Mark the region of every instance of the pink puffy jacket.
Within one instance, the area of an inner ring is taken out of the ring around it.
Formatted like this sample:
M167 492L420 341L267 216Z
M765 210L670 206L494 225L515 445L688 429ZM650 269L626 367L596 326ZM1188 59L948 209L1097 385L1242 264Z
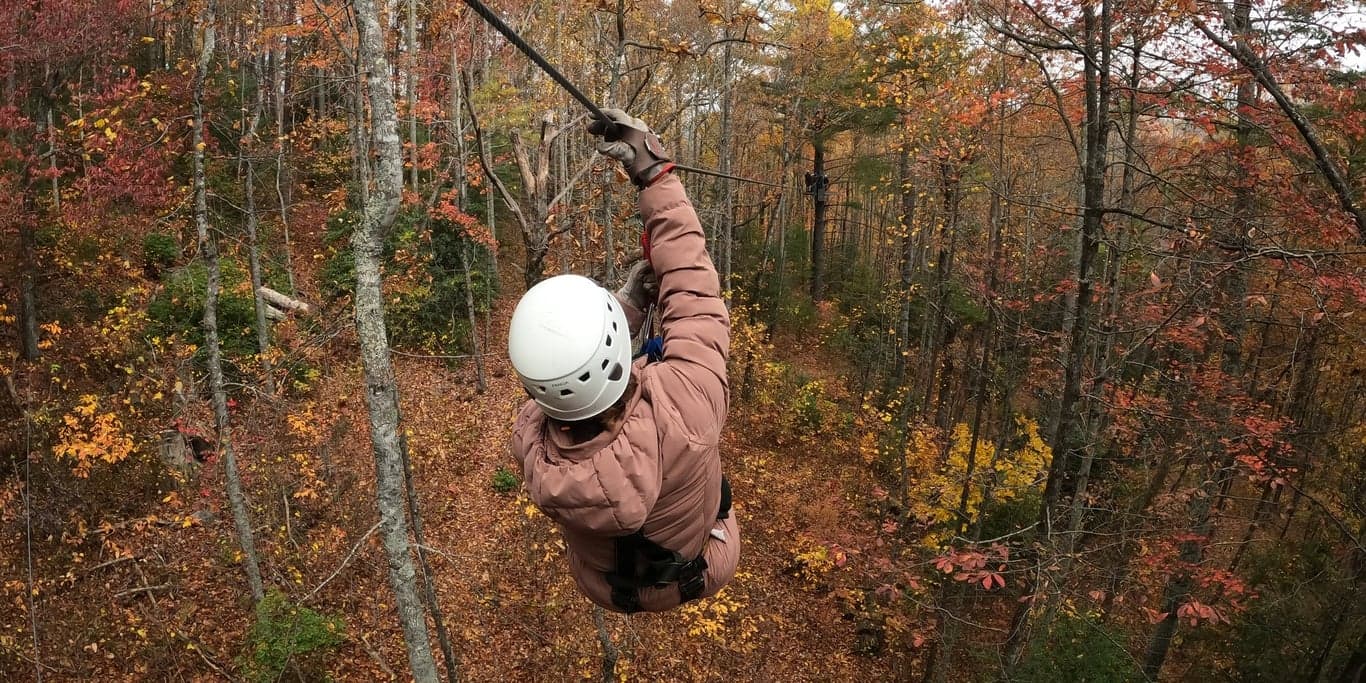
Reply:
M716 519L721 496L721 466L718 445L728 407L727 361L729 340L729 314L720 296L718 275L706 251L701 225L680 181L671 173L640 193L639 209L649 241L653 267L659 282L665 359L647 365L642 358L632 366L637 381L617 428L578 443L547 419L533 400L523 406L513 428L512 453L523 467L525 486L533 502L562 528L572 573L580 590L595 603L616 612L606 574L616 568L614 538L641 530L648 539L687 558L706 557L704 597L713 595L733 577L739 559L740 539L734 510L725 520ZM677 585L639 589L639 604L644 611L666 611L681 603Z

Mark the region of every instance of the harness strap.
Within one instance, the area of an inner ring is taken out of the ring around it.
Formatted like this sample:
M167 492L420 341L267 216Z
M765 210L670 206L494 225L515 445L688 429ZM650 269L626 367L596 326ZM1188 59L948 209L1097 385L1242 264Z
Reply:
M680 553L667 549L646 537L641 529L631 534L615 538L616 568L604 576L612 589L611 600L616 607L629 614L641 611L639 589L648 587L661 588L677 583L682 603L699 598L705 588L705 572L708 565L703 555L687 561ZM731 503L731 493L728 481L723 475L721 485L721 501L716 519L729 518Z
M727 478L723 474L721 480L721 496L719 509L717 517L718 520L723 520L729 517L732 501L732 492Z

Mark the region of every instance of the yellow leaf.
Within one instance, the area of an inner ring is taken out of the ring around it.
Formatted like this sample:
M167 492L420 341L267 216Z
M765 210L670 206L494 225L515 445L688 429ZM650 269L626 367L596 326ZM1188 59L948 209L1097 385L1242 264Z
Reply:
M104 131L106 138L112 141L116 139L117 135L112 128L106 128Z

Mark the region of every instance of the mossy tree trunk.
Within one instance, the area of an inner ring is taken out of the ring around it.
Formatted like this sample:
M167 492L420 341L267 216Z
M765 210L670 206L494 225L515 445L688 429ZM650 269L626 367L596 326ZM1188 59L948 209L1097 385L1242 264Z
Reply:
M193 211L200 253L206 268L206 295L202 322L208 359L210 388L214 412L216 434L224 464L228 497L243 556L242 563L254 601L259 602L264 596L264 592L252 527L231 438L230 422L222 369L221 349L217 325L217 306L220 287L220 269L217 245L210 235L206 197L204 87L215 46L215 2L210 0L200 17L202 42L198 60L193 92Z
M354 301L356 326L364 369L365 391L376 470L376 488L382 542L387 560L390 585L395 597L395 607L404 635L412 677L422 683L433 683L439 679L426 625L426 612L419 594L409 538L398 392L388 346L380 262L385 232L390 229L399 211L403 180L401 146L397 130L397 110L387 79L390 73L376 6L372 0L356 0L355 6L359 35L359 67L368 77L368 93L371 112L370 133L378 158L374 188L366 193L362 221L352 236L356 277ZM357 153L358 164L369 164L369 155ZM363 116L356 124L359 129L365 128Z

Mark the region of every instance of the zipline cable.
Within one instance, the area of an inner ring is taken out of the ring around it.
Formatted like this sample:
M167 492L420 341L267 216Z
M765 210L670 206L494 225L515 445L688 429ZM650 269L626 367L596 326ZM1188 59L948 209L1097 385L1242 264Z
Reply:
M787 187L782 184L736 176L706 169L689 166L675 162L673 167L677 170L685 171L727 179L755 184L781 188Z
M590 99L533 48L529 45L510 27L488 7L479 0L464 0L467 5L514 45L588 110L594 117L606 121L611 121L594 102Z
M581 104L596 118L606 121L611 121L597 105L524 40L496 14L480 0L463 0L467 5L539 67L570 95ZM675 169L738 181L774 187L786 187L780 184L746 178L675 163Z

